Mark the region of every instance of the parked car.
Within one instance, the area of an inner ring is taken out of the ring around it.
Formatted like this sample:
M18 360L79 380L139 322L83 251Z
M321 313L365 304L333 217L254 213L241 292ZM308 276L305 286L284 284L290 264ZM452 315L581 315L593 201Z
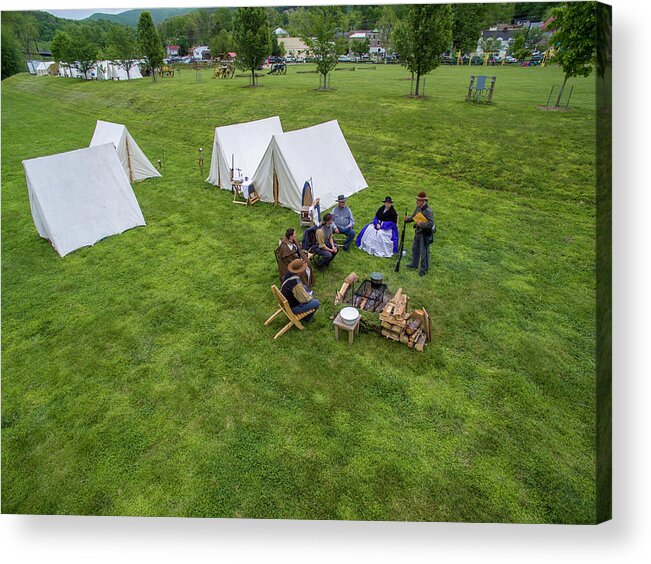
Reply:
M351 58L349 56L345 55L340 55L338 58L338 62L350 62L351 60Z

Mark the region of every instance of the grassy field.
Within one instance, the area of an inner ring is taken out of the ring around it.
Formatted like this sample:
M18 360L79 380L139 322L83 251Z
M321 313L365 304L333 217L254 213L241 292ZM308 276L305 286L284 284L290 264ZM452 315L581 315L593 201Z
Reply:
M261 78L261 88L244 88L245 77L222 82L187 69L164 81L96 82L18 75L2 82L2 510L6 513L588 523L595 519L595 95L593 79L573 79L572 112L540 112L552 85L562 82L558 68L490 68L498 76L493 106L464 103L469 77L477 68L441 67L426 78L426 100L409 99L408 73L397 65L332 74L332 93L317 92L318 76L289 70L287 76ZM392 195L399 213L413 209L415 192L426 190L438 224L429 275L421 279L412 271L393 272L395 261L372 257L356 249L338 258L317 280L316 293L324 305L304 333L293 330L274 343L281 322L262 326L275 307L269 288L277 279L273 249L287 227L299 225L296 213L261 203L252 208L231 205L231 194L205 183L215 126L279 115L286 131L337 118L369 186L349 200L359 228L370 220L386 195ZM61 257L35 232L21 160L88 146L97 118L126 124L151 161L164 160L164 177L133 186L148 225ZM352 344L334 341L332 300L344 277L353 270L364 276L380 270L393 290L402 287L415 307L425 306L432 315L433 340L422 355L365 331ZM202 146L207 156L204 176L197 167L197 148Z

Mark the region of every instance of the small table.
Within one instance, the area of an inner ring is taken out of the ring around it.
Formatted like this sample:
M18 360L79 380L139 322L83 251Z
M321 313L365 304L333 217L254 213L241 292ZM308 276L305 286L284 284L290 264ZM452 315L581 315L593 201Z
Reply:
M349 332L348 340L349 344L352 344L354 339L354 335L359 333L359 328L361 317L361 315L358 317L354 324L350 325L350 324L345 323L339 312L333 322L335 330L335 338L338 342L339 334L339 328Z

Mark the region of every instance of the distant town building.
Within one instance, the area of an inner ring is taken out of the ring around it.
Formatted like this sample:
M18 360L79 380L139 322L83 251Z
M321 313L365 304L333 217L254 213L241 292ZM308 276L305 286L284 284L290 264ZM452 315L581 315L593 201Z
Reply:
M278 42L283 45L285 50L286 56L307 58L310 53L309 47L299 38L295 37L279 37Z
M289 33L285 30L283 28L279 27L273 31L274 34L279 37L289 37Z
M167 45L166 48L167 57L179 56L180 52L180 46L176 45Z
M210 60L210 50L208 46L196 46L191 49L192 55L193 60Z
M347 33L346 36L349 41L356 40L369 40L370 47L369 52L372 54L382 54L386 51L380 46L380 32L377 30L356 30Z

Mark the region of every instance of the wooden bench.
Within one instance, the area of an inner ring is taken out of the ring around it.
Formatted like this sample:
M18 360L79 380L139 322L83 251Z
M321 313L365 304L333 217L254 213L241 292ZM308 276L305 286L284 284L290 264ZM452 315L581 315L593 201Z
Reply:
M278 303L279 309L265 321L264 325L267 326L275 319L279 316L284 313L290 321L274 336L274 340L278 338L288 331L292 326L296 326L300 331L304 330L304 325L300 322L301 320L315 311L315 308L299 314L295 314L291 309L287 300L276 286L272 284L271 288L272 292Z

